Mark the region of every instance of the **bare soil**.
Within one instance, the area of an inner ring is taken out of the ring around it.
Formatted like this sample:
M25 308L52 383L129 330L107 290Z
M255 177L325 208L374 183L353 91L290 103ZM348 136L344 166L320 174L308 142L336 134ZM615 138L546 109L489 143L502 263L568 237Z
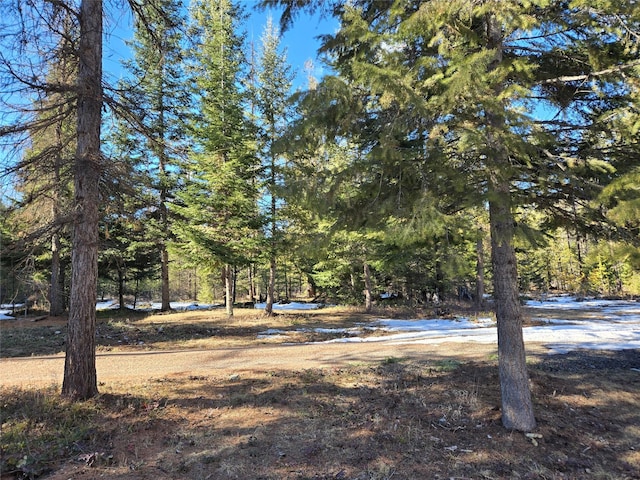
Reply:
M0 391L0 406L3 411L2 478L43 478L56 480L108 478L129 479L350 479L640 479L640 351L629 350L618 352L577 351L566 355L549 356L541 345L528 345L531 383L538 427L532 435L504 430L500 420L500 395L495 346L472 344L443 344L439 346L393 346L377 344L300 346L255 342L255 332L266 327L346 325L368 320L356 311L287 315L274 319L239 317L232 326L207 316L180 317L168 316L102 322L104 335L113 336L111 345L101 345L99 361L100 397L73 407L57 399L59 378L38 379L47 362L59 369L62 356L1 359L3 387ZM48 430L63 430L55 420L74 407L78 436L64 443L47 440L57 451L29 441ZM25 431L21 452L10 451L5 438L21 424ZM55 323L14 325L16 337L39 328L65 328ZM195 333L219 327L218 333L198 339ZM150 341L161 326L166 343ZM29 376L31 384L7 379ZM116 362L100 369L100 358ZM183 338L170 332L180 326ZM45 415L36 414L51 402Z

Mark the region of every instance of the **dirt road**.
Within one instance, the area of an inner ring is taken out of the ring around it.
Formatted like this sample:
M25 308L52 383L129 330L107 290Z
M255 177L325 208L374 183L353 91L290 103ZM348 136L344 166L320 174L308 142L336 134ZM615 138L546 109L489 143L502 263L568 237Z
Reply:
M137 379L141 380L178 375L222 375L249 371L296 370L344 365L362 362L375 362L390 358L409 358L486 360L496 353L495 345L444 343L440 345L394 344L381 342L373 343L278 345L263 345L239 348L223 348L207 350L120 352L98 353L97 358L97 372L99 382ZM36 386L61 384L64 366L64 355L0 359L0 386Z

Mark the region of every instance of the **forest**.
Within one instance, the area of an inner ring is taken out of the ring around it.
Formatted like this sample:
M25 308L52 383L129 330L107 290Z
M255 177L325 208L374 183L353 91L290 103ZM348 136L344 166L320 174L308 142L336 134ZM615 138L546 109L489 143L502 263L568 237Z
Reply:
M380 1L263 0L255 3L201 0L106 1L2 2L0 84L2 166L0 303L27 302L54 315L69 314L70 337L86 338L97 298L117 297L121 306L158 300L167 311L171 300L224 301L230 316L235 302L265 301L268 316L275 302L303 297L370 308L384 296L412 305L455 298L480 304L491 294L504 338L517 338L520 293L574 292L580 295L633 296L640 293L640 165L638 135L640 128L640 9L634 0ZM329 73L296 89L280 34L305 14L336 18L338 29L322 34L320 53ZM102 18L117 20L117 8L130 8L135 22L130 55L117 82L102 73ZM251 43L244 30L245 8L275 9L259 40ZM93 391L66 385L68 396L90 397Z
M488 200L493 174L506 178L513 212L519 289L524 292L568 291L586 295L637 295L640 291L640 259L637 248L637 130L637 9L633 2L598 12L577 2L565 9L562 2L517 2L503 15L500 59L490 59L477 38L481 11L456 6L417 8L418 2L399 2L396 9L334 4L332 13L340 19L340 31L323 39L323 57L333 73L321 79L310 78L305 90L292 91L293 73L281 44L279 26L268 22L259 41L249 44L243 33L243 10L227 2L197 2L188 10L180 1L164 1L142 13L146 21L137 23L123 79L109 88L101 142L105 163L100 190L99 294L129 303L162 299L164 310L170 300L220 301L228 295L237 301L277 300L308 296L357 305L386 292L412 303L450 297L478 300L492 289ZM20 114L31 117L18 130L3 124L2 303L29 302L56 315L68 307L71 260L72 159L74 154L73 94L52 87L71 81L78 68L70 52L75 26L70 18L43 2L41 15L50 15L50 34L42 60L38 100L21 104ZM20 91L7 88L18 79L11 56L4 54L5 120ZM487 134L505 146L504 167L488 152ZM491 66L485 78L476 73Z

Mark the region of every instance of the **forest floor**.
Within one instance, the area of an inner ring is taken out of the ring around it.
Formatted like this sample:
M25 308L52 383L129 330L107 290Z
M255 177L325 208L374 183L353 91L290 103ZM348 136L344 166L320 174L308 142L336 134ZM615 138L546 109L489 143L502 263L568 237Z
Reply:
M538 428L527 434L505 430L501 423L499 382L495 346L474 343L431 345L339 344L283 345L281 341L256 338L267 327L295 331L296 343L329 339L338 333L317 333L312 326L349 327L382 317L407 318L409 311L390 308L367 315L352 309L333 308L306 312L290 312L267 318L252 310L239 310L231 322L220 312L190 312L159 315L100 313L98 325L98 372L100 395L91 401L70 404L59 398L65 319L29 318L1 323L0 400L2 418L0 474L2 478L93 479L337 479L349 480L416 479L640 479L640 379L638 350L602 351L581 350L562 355L548 355L543 345L528 345L528 362Z

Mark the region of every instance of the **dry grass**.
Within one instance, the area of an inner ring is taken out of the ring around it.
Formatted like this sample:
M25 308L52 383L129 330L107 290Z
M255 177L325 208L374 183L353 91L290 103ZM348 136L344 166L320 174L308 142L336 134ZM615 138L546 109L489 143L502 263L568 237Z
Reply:
M288 479L292 480L475 479L640 479L640 376L632 368L639 352L581 352L563 356L530 358L530 370L540 437L534 442L521 433L507 431L501 426L498 378L495 359L480 361L387 358L384 362L355 364L338 368L250 371L237 375L173 376L141 382L122 382L101 386L101 395L92 401L71 405L58 398L58 386L40 390L0 389L2 416L2 478L47 478L52 480L108 478L127 479ZM219 329L213 337L218 342L255 342L255 332L266 327L348 325L367 319L356 311L334 311L282 315L269 319L256 314L239 315L230 323L201 312L181 315L153 316L138 320L104 319L120 335L136 333L148 340L161 327L175 347L197 341L194 332ZM134 345L114 345L113 348L145 348Z

